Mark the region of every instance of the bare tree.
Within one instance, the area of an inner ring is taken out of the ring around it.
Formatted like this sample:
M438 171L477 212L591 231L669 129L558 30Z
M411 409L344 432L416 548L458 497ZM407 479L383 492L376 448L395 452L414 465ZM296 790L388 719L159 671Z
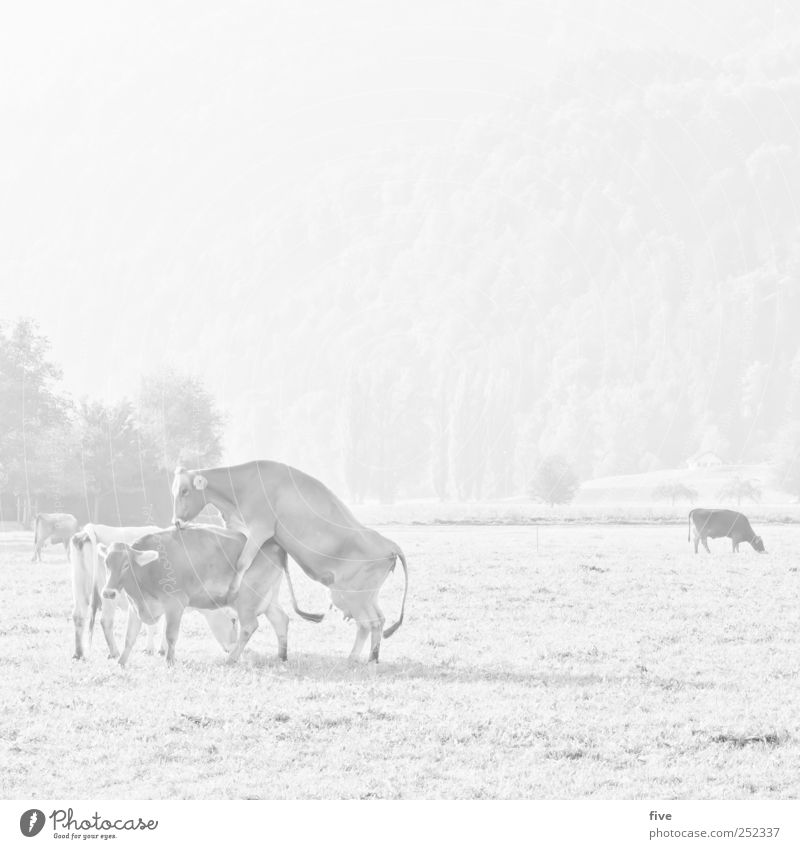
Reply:
M568 503L572 501L580 486L579 480L570 463L561 455L551 455L544 458L538 467L530 484L529 489L531 496L550 505Z
M695 489L679 481L672 481L662 483L653 490L652 497L656 500L670 500L672 506L675 506L676 501L683 500L690 502L696 501L698 494Z
M725 501L730 501L735 500L738 507L743 500L749 500L757 504L761 499L762 491L757 481L742 478L741 476L736 476L725 484L718 492L718 499Z

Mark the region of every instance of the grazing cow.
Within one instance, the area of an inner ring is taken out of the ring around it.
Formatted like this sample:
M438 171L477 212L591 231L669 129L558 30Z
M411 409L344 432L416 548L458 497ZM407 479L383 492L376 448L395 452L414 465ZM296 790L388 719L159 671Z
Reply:
M397 544L361 524L337 496L316 479L285 464L267 461L255 461L237 466L189 471L178 468L173 479L174 521L177 526L194 518L208 502L214 504L230 526L246 532L248 538L237 564L236 575L230 589L231 597L235 597L239 581L265 541L272 540L293 558L308 576L329 588L333 603L356 622L358 628L350 659L357 660L368 634L371 638L370 661L378 662L381 637L390 637L403 621L408 585L407 565L403 553ZM385 619L376 599L380 589L399 557L404 570L405 584L399 619L384 632Z
M59 542L63 544L68 558L69 558L69 541L71 537L78 529L78 521L73 515L66 513L41 513L36 515L34 526L34 551L30 562L42 562L41 552L44 545L49 541L54 544Z
M707 541L708 538L730 537L732 541L732 550L738 553L740 542L748 542L759 553L766 552L762 538L755 534L746 516L736 511L725 509L712 509L696 508L689 512L689 539L694 538L694 551L698 554L698 545L701 541L706 551L710 553Z
M210 611L228 610L227 597L238 559L245 544L245 535L221 527L204 525L196 525L178 529L163 530L143 536L131 545L116 543L104 551L108 579L102 593L106 600L114 601L124 589L144 622L154 622L162 615L166 617L167 664L174 664L175 647L184 610L189 606ZM242 584L234 605L240 621L239 641L227 660L235 664L258 625L257 618L263 612L277 633L279 659L286 661L287 654L288 617L279 604L278 593L286 565L286 554L275 544L267 544L258 553ZM139 632L129 630L120 663L124 667ZM292 592L294 607L301 616L311 617L298 609Z
M104 564L97 551L101 545L107 546L116 542L131 543L148 533L159 530L155 526L133 527L116 527L89 523L82 531L73 535L70 542L70 558L72 569L73 597L73 619L75 630L75 659L81 659L85 656L84 645L85 628L88 620L90 637L93 631L97 610L101 609L101 623L108 647L110 658L118 658L120 654L115 641L113 625L116 609L128 610L128 631L136 627L137 635L141 624L135 608L129 608L128 598L122 593L113 601L102 599L102 590L106 580ZM206 617L214 636L226 651L233 650L237 639L237 629L230 616L211 610ZM153 651L158 629L155 623L148 623L148 651Z

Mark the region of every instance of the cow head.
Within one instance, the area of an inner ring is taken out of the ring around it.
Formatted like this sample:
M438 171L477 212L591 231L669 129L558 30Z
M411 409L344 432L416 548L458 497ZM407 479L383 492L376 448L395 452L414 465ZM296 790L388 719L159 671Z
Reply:
M753 538L751 543L756 552L765 553L766 551L763 540L760 536L756 535Z
M91 541L91 536L87 531L83 530L73 534L70 540L72 547L79 551L81 551L85 545Z
M183 468L176 468L174 475L172 487L173 501L173 523L177 528L194 518L206 506L206 494L207 480L202 474L188 471Z
M159 556L158 552L153 550L139 551L124 543L115 543L107 548L101 544L97 547L98 555L104 559L107 573L107 580L102 593L103 597L110 600L115 600L131 572L136 566L143 567L157 560Z

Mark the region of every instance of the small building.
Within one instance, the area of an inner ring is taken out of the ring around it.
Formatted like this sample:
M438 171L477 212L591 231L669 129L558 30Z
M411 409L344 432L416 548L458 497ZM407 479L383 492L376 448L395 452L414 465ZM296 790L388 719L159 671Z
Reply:
M705 450L696 453L687 460L687 468L692 470L695 469L703 469L720 467L726 465L723 459L715 452L709 450Z

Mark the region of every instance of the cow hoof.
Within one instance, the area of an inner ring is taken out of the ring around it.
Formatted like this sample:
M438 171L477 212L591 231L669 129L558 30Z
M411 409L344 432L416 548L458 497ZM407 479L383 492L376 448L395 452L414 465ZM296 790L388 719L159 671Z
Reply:
M77 653L73 655L72 659L80 661L85 659L84 656Z

